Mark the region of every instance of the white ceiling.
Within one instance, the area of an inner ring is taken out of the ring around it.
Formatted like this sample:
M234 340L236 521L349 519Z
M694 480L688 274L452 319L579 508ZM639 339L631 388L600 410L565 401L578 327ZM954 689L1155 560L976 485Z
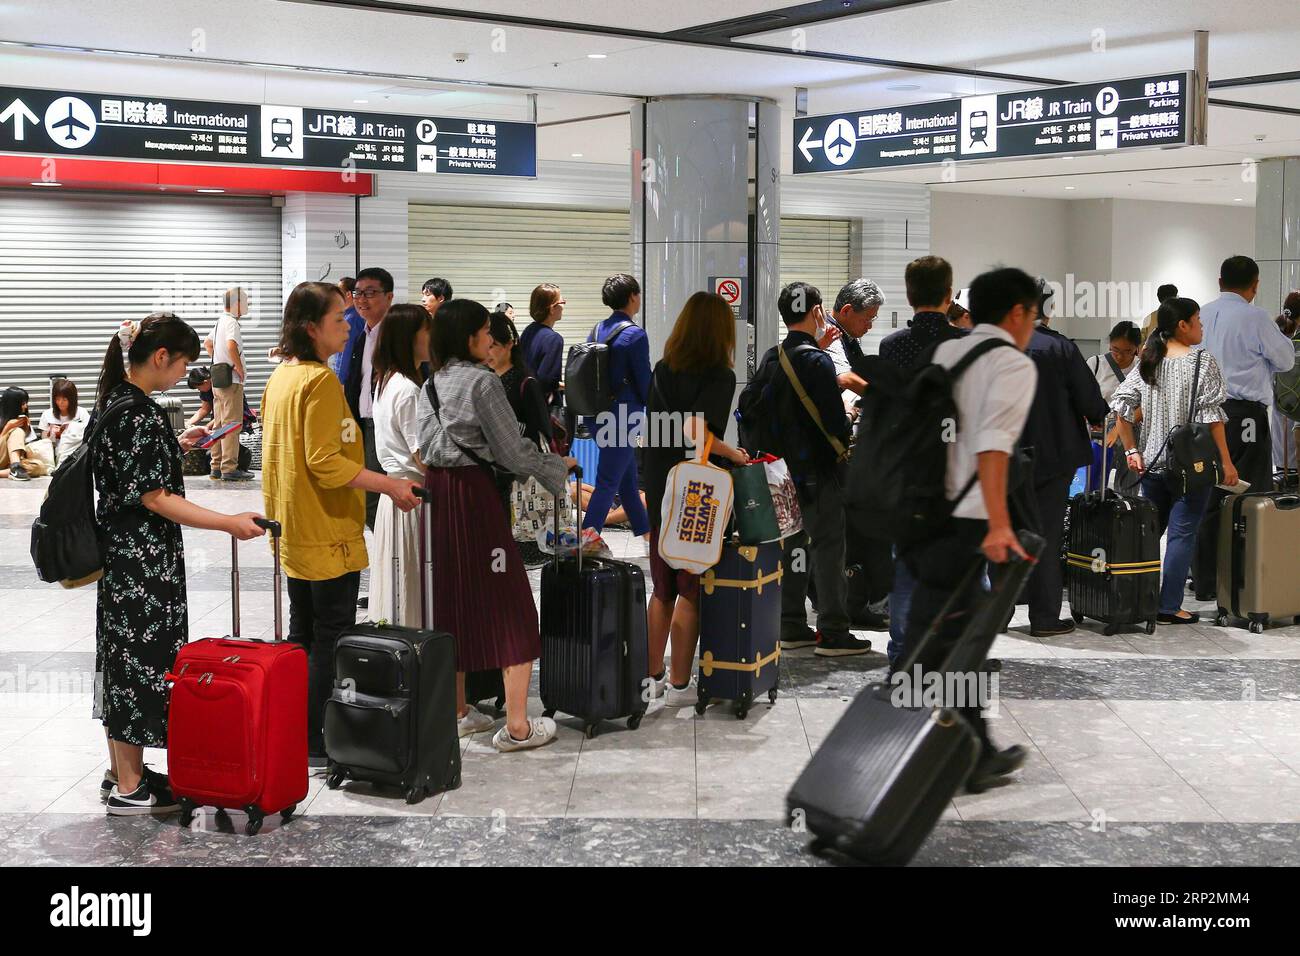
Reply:
M158 89L174 96L341 107L365 98L369 109L402 113L472 113L508 119L529 118L528 89L538 89L540 158L626 164L629 136L626 116L549 126L558 121L627 110L627 96L717 92L765 95L778 99L792 117L794 86L809 86L812 113L918 101L1017 87L1015 83L826 61L528 28L267 0L48 0L37 3L0 0L0 40L199 57L200 63L0 47L0 84L62 87L123 92ZM1296 69L1300 43L1300 4L1293 0L1090 0L1085 4L1043 0L936 0L927 4L806 27L807 49L1082 81L1191 68L1193 29L1209 29L1211 79ZM960 166L956 183L941 183L938 168L859 174L870 178L931 183L946 190L1062 198L1117 197L1254 204L1253 187L1240 179L1243 159L1300 154L1300 117L1211 107L1207 147ZM688 0L413 0L421 5L662 32L789 6L791 0L726 0L725 7ZM1211 92L1211 96L1300 108L1300 82ZM744 39L786 49L793 38L786 32ZM294 70L215 64L213 59L304 67ZM321 69L397 74L398 78L322 74ZM517 90L474 88L429 80L515 85ZM1105 52L1092 51L1095 30L1104 30ZM785 156L793 152L787 122Z

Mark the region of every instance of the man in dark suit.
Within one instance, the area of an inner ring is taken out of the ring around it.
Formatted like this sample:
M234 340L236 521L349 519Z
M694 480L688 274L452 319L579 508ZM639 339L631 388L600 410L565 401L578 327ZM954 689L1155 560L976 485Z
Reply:
M1044 280L1040 280L1040 319L1026 351L1037 365L1038 375L1034 400L1021 438L1021 447L1032 453L1034 490L1040 527L1045 543L1042 556L1028 580L1025 595L1028 599L1031 636L1048 637L1066 634L1074 629L1073 621L1060 618L1063 584L1059 557L1070 484L1076 469L1092 462L1093 456L1087 423L1102 426L1109 411L1097 382L1076 345L1065 336L1049 328L1046 310L1053 293Z

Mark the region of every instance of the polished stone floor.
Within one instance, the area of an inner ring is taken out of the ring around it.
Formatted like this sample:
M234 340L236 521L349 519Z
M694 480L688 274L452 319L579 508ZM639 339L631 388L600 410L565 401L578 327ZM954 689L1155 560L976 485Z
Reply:
M409 807L393 795L352 784L331 792L315 777L302 817L282 827L273 818L255 839L238 832L239 820L205 813L186 831L170 820L106 820L97 792L106 761L101 731L89 715L94 683L94 590L66 591L36 582L28 557L30 525L47 483L0 483L0 744L0 863L277 864L820 865L803 849L806 838L782 826L785 791L856 692L883 672L883 654L829 662L803 650L784 657L780 699L757 706L743 722L717 706L698 718L690 708L649 715L637 732L610 723L596 739L585 740L576 721L562 719L560 740L539 752L497 755L485 734L465 740L463 788ZM1149 864L1300 864L1300 626L1273 627L1261 635L1200 623L1103 637L1095 624L1050 642L1029 637L1022 609L993 651L1003 661L993 734L1001 743L1027 745L1031 759L1008 786L955 799L915 862L922 865ZM191 636L225 635L230 630L229 538L186 530ZM263 542L241 544L243 634L258 638L271 632L270 554ZM192 499L228 511L259 509L260 486L225 487L189 478ZM616 554L641 561L641 544L622 531L607 535ZM150 763L165 767L165 752L149 753Z

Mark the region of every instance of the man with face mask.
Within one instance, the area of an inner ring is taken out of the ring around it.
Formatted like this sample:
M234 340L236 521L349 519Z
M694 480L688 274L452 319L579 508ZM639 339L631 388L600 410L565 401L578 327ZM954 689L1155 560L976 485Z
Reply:
M820 290L806 283L796 281L782 288L777 307L788 330L786 340L766 353L741 399L742 443L747 449L771 452L785 458L796 487L803 516L803 531L785 540L783 556L781 645L786 650L815 645L819 656L840 656L868 653L872 643L854 637L846 604L845 561L845 525L841 465L851 435L833 360L817 343L828 333ZM806 606L810 573L816 577L818 631L808 628Z

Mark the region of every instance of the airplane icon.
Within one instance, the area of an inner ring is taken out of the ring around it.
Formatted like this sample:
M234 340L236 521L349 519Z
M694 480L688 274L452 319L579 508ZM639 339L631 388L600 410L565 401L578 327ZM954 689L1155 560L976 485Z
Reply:
M836 159L842 159L845 148L852 150L856 144L844 137L842 130L843 126L837 126L837 137L826 146L828 151L832 149L836 150Z
M76 142L79 138L76 133L77 129L89 132L91 127L75 117L72 102L68 101L68 114L66 118L50 124L51 129L67 128L67 134L64 138L65 142Z

